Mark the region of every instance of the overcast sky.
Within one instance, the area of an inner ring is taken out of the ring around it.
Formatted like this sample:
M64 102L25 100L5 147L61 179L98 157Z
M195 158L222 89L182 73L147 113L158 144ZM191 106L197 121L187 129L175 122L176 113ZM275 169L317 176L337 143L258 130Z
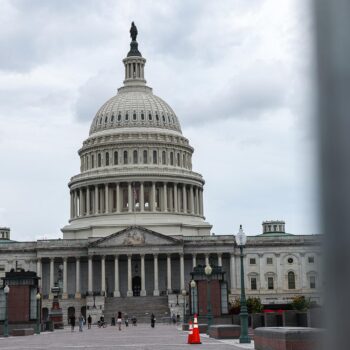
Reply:
M63 1L13 1L0 0L0 226L9 226L15 240L32 240L41 237L63 237L60 230L69 220L69 191L67 185L70 177L79 172L79 159L77 151L88 134L90 123L99 107L121 87L124 74L122 60L128 52L130 22L134 20L138 28L139 49L147 60L145 72L148 85L174 109L181 123L183 132L195 149L193 160L194 170L202 173L206 182L204 196L205 214L216 234L236 233L241 223L249 235L261 233L261 221L268 219L285 219L288 232L299 234L320 233L316 218L317 202L314 148L315 138L312 126L312 23L307 6L309 1L284 0L170 1Z

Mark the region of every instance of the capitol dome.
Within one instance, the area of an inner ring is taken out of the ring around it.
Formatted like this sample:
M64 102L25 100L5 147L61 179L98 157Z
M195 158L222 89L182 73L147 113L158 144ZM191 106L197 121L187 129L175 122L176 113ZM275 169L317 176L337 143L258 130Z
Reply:
M71 208L69 224L62 229L65 238L70 239L75 238L104 237L133 225L141 226L166 235L175 235L198 236L210 234L211 225L205 221L203 209L203 192L204 180L202 175L192 170L192 157L194 150L189 141L182 133L179 121L174 111L165 101L153 94L152 88L146 85L145 70L146 59L139 53L136 35L132 39L129 52L123 61L125 70L124 80L116 95L103 104L96 114L91 125L89 135L78 152L81 160L80 173L72 177L69 184L71 199Z
M103 130L112 129L118 129L128 127L149 127L165 129L176 131L181 133L181 128L177 117L172 109L167 103L157 96L152 93L152 89L145 86L133 87L126 87L120 88L117 95L111 98L101 106L91 124L90 135Z

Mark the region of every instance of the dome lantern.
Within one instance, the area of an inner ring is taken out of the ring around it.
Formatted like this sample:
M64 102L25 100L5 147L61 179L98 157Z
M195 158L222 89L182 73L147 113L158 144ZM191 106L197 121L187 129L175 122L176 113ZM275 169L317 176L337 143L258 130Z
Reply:
M142 56L142 55L138 49L138 43L136 39L138 33L137 28L133 21L132 23L130 33L132 40L130 44L130 50L127 55L127 56L123 61L125 68L125 76L124 85L128 86L132 85L135 86L139 85L144 86L146 85L146 81L144 77L144 68L146 61Z

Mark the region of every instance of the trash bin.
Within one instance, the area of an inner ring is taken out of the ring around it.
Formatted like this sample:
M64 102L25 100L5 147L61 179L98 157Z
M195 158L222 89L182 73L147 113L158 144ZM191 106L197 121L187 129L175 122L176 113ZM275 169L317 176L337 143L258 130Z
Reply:
M111 326L115 326L116 325L115 318L116 317L112 317L111 320Z

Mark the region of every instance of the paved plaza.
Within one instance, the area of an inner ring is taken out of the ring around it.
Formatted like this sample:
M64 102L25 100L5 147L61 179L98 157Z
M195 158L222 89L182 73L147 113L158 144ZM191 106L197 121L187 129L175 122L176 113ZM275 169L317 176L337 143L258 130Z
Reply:
M232 341L221 341L202 336L202 345L187 345L187 333L179 330L176 326L159 324L154 329L144 323L135 327L131 326L125 327L120 331L115 327L109 326L105 329L94 326L89 330L85 327L83 333L79 332L77 327L73 333L68 328L26 337L18 337L0 338L0 350L27 350L48 349L52 350L61 349L101 349L105 350L114 349L161 350L193 348L204 349L234 350L240 349L232 345Z

